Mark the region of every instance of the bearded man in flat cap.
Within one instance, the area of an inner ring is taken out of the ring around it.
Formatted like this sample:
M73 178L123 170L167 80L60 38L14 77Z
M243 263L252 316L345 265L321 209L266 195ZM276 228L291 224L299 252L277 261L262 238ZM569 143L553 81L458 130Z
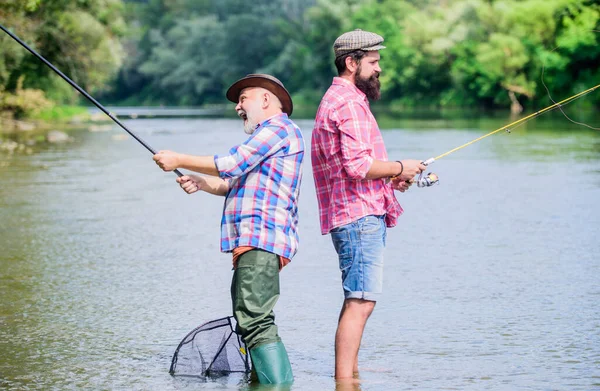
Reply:
M358 373L358 353L365 325L382 291L383 273L383 255L386 239L386 228L395 226L402 209L395 196L394 189L404 193L409 187L412 179L426 168L419 160L406 159L395 161L389 161L381 133L369 105L369 100L378 100L380 96L379 76L381 72L379 50L384 49L382 36L359 29L343 34L337 38L333 46L338 74L323 97L318 110L313 131L311 153L314 178L320 214L321 234L330 234L339 259L339 265L345 299L340 313L335 340L335 379L349 379Z
M160 150L153 158L164 172L182 168L206 175L185 175L176 179L184 191L191 194L199 190L225 197L221 226L221 251L232 253L234 270L231 288L233 311L239 333L248 347L255 372L261 384L291 383L294 379L286 350L278 334L273 309L279 297L279 272L295 255L298 245L298 199L302 173L301 166L304 155L304 139L299 127L289 119L293 109L291 97L281 82L273 76L262 74L251 74L235 82L226 93L228 99L237 104L235 109L244 122L244 130L249 136L244 142L231 148L227 154L208 156L195 156Z

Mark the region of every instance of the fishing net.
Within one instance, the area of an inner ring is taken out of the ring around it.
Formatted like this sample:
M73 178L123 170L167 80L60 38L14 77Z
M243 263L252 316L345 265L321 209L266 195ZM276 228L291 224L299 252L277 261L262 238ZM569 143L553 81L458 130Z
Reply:
M176 376L206 376L223 375L234 372L241 372L246 373L251 372L246 348L240 337L234 330L233 317L229 317L218 319L206 323L192 330L180 343L173 356L169 373Z

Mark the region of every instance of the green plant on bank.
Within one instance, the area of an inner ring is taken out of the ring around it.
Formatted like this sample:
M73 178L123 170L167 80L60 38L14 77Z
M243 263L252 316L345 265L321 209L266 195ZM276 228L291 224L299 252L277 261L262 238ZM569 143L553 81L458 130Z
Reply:
M0 0L0 20L2 25L10 29L31 47L86 90L94 94L110 85L113 77L121 65L124 54L119 38L125 33L125 23L121 14L123 4L121 0L54 0L50 1L36 0ZM16 117L29 117L52 112L48 110L51 100L60 105L66 104L74 105L79 103L80 98L77 92L61 79L49 68L3 32L0 36L0 90L2 94L0 101L0 112L10 111Z
M88 108L83 106L62 105L60 106L54 106L50 108L42 110L35 114L31 118L35 120L58 122L71 121L75 118L79 118L83 120L88 119L90 117Z
M45 97L44 91L37 89L24 89L23 84L24 76L22 75L18 80L14 92L9 93L1 91L0 100L0 109L7 111L13 114L15 118L31 117L38 114L43 110L53 108L53 103Z

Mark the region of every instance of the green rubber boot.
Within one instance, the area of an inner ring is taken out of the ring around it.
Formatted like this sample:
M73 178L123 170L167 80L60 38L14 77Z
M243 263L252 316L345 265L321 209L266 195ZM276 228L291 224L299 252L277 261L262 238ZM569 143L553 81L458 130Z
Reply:
M253 368L255 370L260 384L287 384L293 382L293 375L287 352L282 342L275 342L261 345L250 350Z

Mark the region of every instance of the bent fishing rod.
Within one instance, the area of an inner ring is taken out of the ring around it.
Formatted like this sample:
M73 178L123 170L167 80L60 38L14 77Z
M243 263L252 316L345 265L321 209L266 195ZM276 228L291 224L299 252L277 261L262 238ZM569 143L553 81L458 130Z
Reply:
M544 113L563 106L579 98L600 88L600 84L595 86L563 100L511 123L486 134L462 145L440 155L428 159L422 162L423 165L427 166L438 160L485 138L502 131L510 133L511 129L516 127ZM415 181L418 187L429 187L439 182L439 177L435 174L430 172L424 176L424 172L421 172L418 178Z
M129 134L143 146L154 155L157 154L155 150L136 134L128 128L102 105L82 88L64 74L51 63L39 54L1 24L0 25L0 29L2 30L22 46L39 59L56 73L103 112L112 120ZM179 170L175 169L174 172L180 177L184 175Z

